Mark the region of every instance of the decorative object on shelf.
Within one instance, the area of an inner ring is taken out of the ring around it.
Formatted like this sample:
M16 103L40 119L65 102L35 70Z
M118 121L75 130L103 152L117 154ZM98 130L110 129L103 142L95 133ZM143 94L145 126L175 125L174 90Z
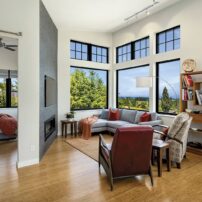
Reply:
M193 72L196 68L196 61L193 59L187 59L183 62L182 67L183 65L183 70L186 72Z
M72 120L74 117L75 112L73 111L69 111L71 112L66 113L66 117L68 120Z

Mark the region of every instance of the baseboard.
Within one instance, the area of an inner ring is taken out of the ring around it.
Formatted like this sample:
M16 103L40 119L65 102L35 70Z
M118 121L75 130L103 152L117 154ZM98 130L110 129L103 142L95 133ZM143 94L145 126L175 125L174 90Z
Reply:
M17 168L21 168L27 166L34 165L35 164L39 164L39 159L37 158L38 159L33 159L25 161L18 161L17 164Z

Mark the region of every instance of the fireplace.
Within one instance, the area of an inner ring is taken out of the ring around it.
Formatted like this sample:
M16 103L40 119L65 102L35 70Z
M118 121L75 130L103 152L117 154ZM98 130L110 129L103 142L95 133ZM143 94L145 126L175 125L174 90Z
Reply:
M55 130L55 124L56 126L55 121L55 115L53 116L44 122L44 139L45 141L52 135Z

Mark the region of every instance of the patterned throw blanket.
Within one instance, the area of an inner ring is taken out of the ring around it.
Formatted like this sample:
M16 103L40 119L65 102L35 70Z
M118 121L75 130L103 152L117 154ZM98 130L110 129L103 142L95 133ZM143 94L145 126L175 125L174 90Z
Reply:
M96 116L91 116L93 117L84 118L86 119L81 119L79 122L79 129L82 135L82 138L88 140L91 136L91 127L93 123L97 121L98 117Z

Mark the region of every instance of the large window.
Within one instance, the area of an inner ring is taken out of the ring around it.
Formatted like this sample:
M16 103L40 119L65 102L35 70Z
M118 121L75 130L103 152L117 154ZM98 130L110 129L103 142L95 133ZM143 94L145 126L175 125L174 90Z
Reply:
M117 47L117 63L119 63L131 60L131 42L130 44L122 45L124 46Z
M70 90L71 94L71 110L84 110L93 109L108 108L108 71L106 70L93 69L89 68L77 67L71 67L71 86Z
M149 67L150 66L146 65L144 66L136 67L127 69L117 70L117 107L119 108L123 108L140 110L144 110L148 111L149 109L149 88L140 88L136 87L136 77L142 77L149 76Z
M156 35L156 40L157 42L156 47L156 51L157 53L161 53L174 50L180 48L180 26L177 26L177 27L169 29L165 31L161 32Z
M15 71L0 70L0 108L4 108L17 107L18 103L18 87L17 76L17 72Z
M94 45L87 43L80 42L71 40L70 43L70 57L71 59L75 59L89 61L97 62L102 63L108 63L108 48L100 46Z
M157 99L156 104L157 112L161 113L172 114L177 114L179 111L179 107L180 87L180 60L178 59L176 60L175 60L164 62L157 63Z
M136 59L148 56L149 54L149 37L148 37L141 39L134 42L134 58Z

